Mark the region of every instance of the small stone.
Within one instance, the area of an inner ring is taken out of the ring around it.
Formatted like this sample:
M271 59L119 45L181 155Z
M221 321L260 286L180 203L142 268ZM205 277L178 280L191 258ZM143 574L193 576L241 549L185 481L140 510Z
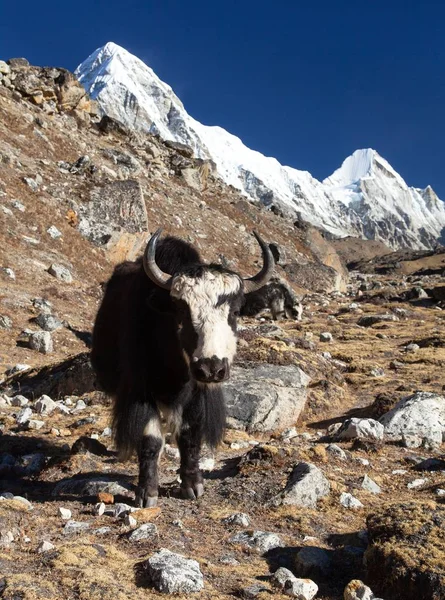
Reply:
M420 478L412 481L407 484L407 488L410 489L415 489L421 487L427 483L428 481L428 479L424 478Z
M329 555L327 551L321 548L310 546L308 546L301 549L296 556L295 561L295 566L297 574L306 577L312 577L317 578L321 576L325 576L330 570L331 563Z
M129 541L134 542L149 539L157 535L157 528L154 524L150 523L146 523L141 525L132 531L128 536Z
M30 419L33 413L32 414L32 409L28 407L26 407L19 411L19 412L16 418L16 423L19 425L25 425Z
M19 502L25 506L30 510L34 509L33 508L33 506L31 502L30 502L25 498L21 496L15 496L14 495L13 500Z
M11 329L12 327L12 322L11 318L5 315L0 315L0 329Z
M147 574L150 581L157 591L169 594L188 594L198 592L202 590L204 586L203 576L200 570L199 562L189 559L165 549L161 549L160 551L155 553L145 564Z
M42 429L45 425L45 422L40 420L34 419L30 419L27 424L28 428L29 429L34 430L38 430Z
M101 516L104 514L106 506L105 503L101 502L100 502L96 504L93 511L96 516Z
M48 354L53 352L53 343L51 335L48 331L36 331L38 332L33 332L29 335L29 339L28 343L30 348L39 352L43 354Z
M16 278L15 272L10 268L8 267L2 267L0 270L10 279L15 280Z
M331 342L333 341L333 337L331 333L329 332L321 332L319 338L321 342Z
M402 433L402 445L407 448L410 448L415 449L421 447L423 442L422 438L414 434L406 433Z
M45 312L43 312L36 317L35 322L45 331L51 332L59 329L63 325L61 321L54 316Z
M108 427L104 429L101 435L103 437L111 437L112 433L112 429L109 427Z
M255 584L241 590L241 597L247 600L252 600L256 598L264 592L270 592L269 588L261 584Z
M132 528L136 527L138 522L137 521L132 515L128 514L124 516L124 524L127 526Z
M344 591L344 600L378 600L374 595L371 589L367 586L360 580L352 580L346 587Z
M23 180L33 192L36 192L37 191L39 186L36 180L30 177L23 177Z
M337 439L342 440L350 440L356 438L363 438L377 440L382 440L384 435L384 425L373 419L368 419L352 418L345 421L341 426L336 435Z
M239 545L257 550L261 553L264 553L274 548L282 546L284 545L278 535L272 533L260 531L248 531L242 532L236 534L229 539L230 544Z
M12 398L11 403L12 406L20 407L24 407L25 406L29 403L28 399L21 395L17 395Z
M235 525L244 527L248 527L250 524L250 520L247 514L243 513L235 513L225 518L224 518L222 522L229 525Z
M7 530L0 530L0 547L8 547L13 541L14 543L14 535L11 531Z
M13 200L11 203L12 206L17 210L21 212L25 212L26 208L24 204L17 200Z
M437 496L441 498L445 497L445 489L441 488L437 488L435 492Z
M111 527L103 527L93 530L93 533L96 535L105 535L111 532L112 531Z
M318 591L318 586L311 579L299 579L295 577L291 571L282 567L276 571L272 577L272 582L283 591L286 595L297 598L299 600L312 600L316 595Z
M45 415L49 415L56 409L57 405L50 397L46 395L42 395L36 402L34 407L37 413Z
M52 226L47 229L47 232L52 239L59 239L61 236L62 238L62 233L54 226Z
M77 533L80 533L89 529L90 529L90 523L80 522L69 520L65 525L63 529L63 534L65 535L69 535Z
M380 367L375 367L370 371L370 375L373 377L384 377L385 375L385 374L384 370Z
M343 449L335 444L330 444L326 447L326 451L334 457L339 459L342 460L347 460L347 455Z
M56 278L64 282L68 283L72 283L73 279L71 272L67 268L62 265L57 264L53 263L48 270L49 274L53 275Z
M330 492L330 483L319 468L310 463L303 462L294 466L293 470L288 479L287 485L281 494L281 499L283 504L288 504L311 508L316 508L317 502L320 498L327 496Z
M380 494L382 490L381 489L379 485L375 482L367 475L365 475L362 480L361 483L361 488L370 492L374 494Z
M105 514L113 516L115 518L123 517L127 514L133 512L135 508L125 503L117 503L111 506L107 506L105 510Z
M209 472L213 470L215 466L215 459L211 457L209 457L200 460L199 465L200 470Z
M58 511L61 518L65 520L70 520L72 516L71 510L61 507L59 507Z
M414 343L411 343L407 345L405 349L407 353L408 352L414 353L417 352L420 348L420 346L419 345Z
M356 498L352 495L353 494L343 492L340 497L340 503L346 508L351 509L355 509L362 508L364 505Z
M40 553L44 553L52 550L56 548L55 547L51 542L47 541L42 541L37 548L37 552Z
M110 493L106 492L98 492L97 497L98 501L108 505L109 504L113 504L114 502L114 495Z
M6 75L7 75L11 72L11 68L10 67L5 61L1 60L0 61L0 73Z

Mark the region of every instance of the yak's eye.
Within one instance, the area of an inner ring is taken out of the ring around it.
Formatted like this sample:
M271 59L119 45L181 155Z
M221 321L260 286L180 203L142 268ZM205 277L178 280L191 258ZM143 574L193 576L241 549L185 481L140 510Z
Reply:
M233 309L232 314L233 316L238 317L240 314L240 310L238 309L234 310Z

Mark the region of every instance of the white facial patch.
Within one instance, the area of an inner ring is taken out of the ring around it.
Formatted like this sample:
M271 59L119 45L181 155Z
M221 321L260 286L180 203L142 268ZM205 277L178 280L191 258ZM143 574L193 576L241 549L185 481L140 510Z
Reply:
M220 273L209 270L203 272L201 276L195 278L182 275L175 277L172 284L171 296L186 302L189 308L193 326L198 336L198 344L193 356L195 360L216 357L222 359L226 357L231 364L236 352L236 336L228 322L230 307L229 302L224 302L219 306L217 306L219 299L225 295L237 295L241 289L241 280L237 275L226 273Z

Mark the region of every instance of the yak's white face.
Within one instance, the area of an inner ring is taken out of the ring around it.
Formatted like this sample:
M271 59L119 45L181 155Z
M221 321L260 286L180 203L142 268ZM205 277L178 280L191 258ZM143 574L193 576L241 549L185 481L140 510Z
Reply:
M202 270L197 276L182 274L174 277L170 294L176 303L180 330L180 337L186 359L189 363L192 375L198 380L207 383L221 381L228 378L230 365L235 357L237 340L236 335L236 320L242 299L242 280L235 274L208 268Z

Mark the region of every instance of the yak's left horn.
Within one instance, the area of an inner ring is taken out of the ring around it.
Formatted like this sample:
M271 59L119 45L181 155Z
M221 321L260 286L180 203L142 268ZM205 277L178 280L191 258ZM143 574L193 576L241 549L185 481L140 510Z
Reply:
M143 257L143 264L145 272L152 282L164 289L169 290L171 289L172 281L172 275L163 272L158 266L155 259L156 247L158 240L162 232L162 228L159 228L153 235L148 242Z
M254 230L254 235L261 247L263 259L263 266L259 273L252 277L244 279L244 289L245 293L256 291L265 285L273 275L275 264L272 253L269 247Z

